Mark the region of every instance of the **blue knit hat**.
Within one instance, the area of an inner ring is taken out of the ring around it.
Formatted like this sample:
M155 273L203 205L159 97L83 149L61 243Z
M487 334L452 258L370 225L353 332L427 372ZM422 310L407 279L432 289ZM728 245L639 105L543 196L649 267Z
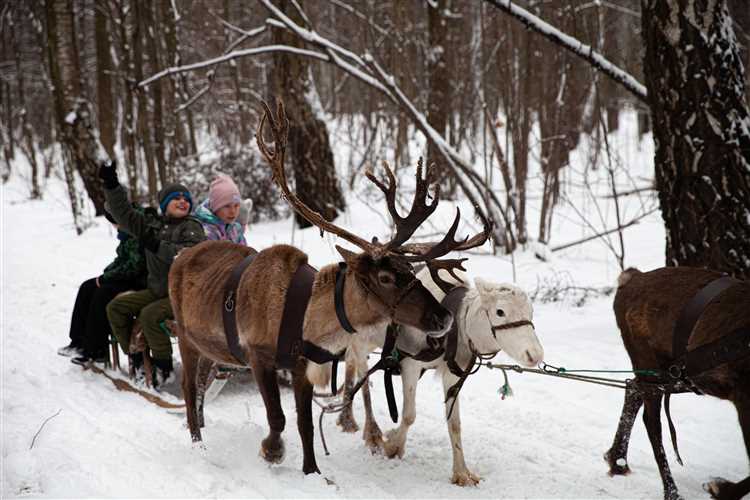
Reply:
M166 214L166 208L170 201L179 196L183 196L188 202L190 207L189 211L192 212L193 207L193 203L191 195L189 191L185 186L178 183L166 185L159 193L159 204L162 214Z

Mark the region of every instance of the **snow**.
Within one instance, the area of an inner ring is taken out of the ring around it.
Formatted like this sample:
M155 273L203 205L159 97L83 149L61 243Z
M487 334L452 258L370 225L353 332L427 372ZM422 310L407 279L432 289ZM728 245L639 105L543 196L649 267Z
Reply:
M220 395L206 406L205 449L191 445L184 415L163 410L132 394L118 392L108 380L78 367L55 353L66 342L70 315L78 284L99 273L112 257L116 243L114 231L102 218L79 238L75 234L63 184L51 178L42 201L29 201L27 184L17 161L10 181L1 187L2 247L1 301L2 497L158 497L431 498L661 498L661 482L640 417L634 427L628 460L632 475L609 478L602 456L612 442L622 403L622 390L528 374L509 373L514 396L503 401L497 392L504 382L499 371L482 370L470 377L461 393L463 443L468 467L483 478L477 488L450 485L451 451L444 419L441 386L430 373L421 380L417 396L417 420L411 430L404 458L391 460L367 451L360 436L339 432L333 415L324 417L322 425L331 455L326 457L316 435L316 456L322 475L302 475L302 457L291 390L281 389L287 420L285 462L269 467L257 453L267 429L264 406L255 385L246 376L231 380ZM684 498L707 498L700 485L716 474L735 480L747 476L748 463L735 411L730 403L712 398L680 394L672 398L672 411L685 468L677 465L667 439L665 445L677 486ZM569 301L534 304L534 320L548 363L570 369L626 370L630 366L614 321L610 297L600 297L576 307ZM547 262L539 262L531 248L510 257L471 254L467 266L470 276L510 282L515 271L520 285L530 292L543 280L562 276L579 287L613 286L619 273L613 255L599 240L546 255ZM319 238L316 230L293 230L289 219L250 227L247 239L259 249L277 243L292 243L307 251L314 266L336 261L335 237ZM664 231L658 211L625 232L626 264L645 270L663 265ZM381 202L349 194L349 209L336 222L364 236L388 235L387 218L373 216ZM629 165L647 165L654 146L613 141ZM563 242L581 237L571 211L561 207L552 232ZM373 380L374 413L384 431L391 428L381 376ZM455 208L443 201L434 216L434 226L448 228ZM354 414L362 425L361 400L357 399ZM650 175L644 167L629 176ZM464 215L462 235L470 218ZM495 362L510 362L501 354Z

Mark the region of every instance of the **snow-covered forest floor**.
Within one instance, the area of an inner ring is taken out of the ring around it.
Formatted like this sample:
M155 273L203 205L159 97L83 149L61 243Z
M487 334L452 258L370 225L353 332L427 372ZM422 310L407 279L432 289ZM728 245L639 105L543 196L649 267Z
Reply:
M2 191L2 424L2 497L239 497L378 498L659 498L662 494L660 479L640 417L633 432L629 458L632 475L610 478L602 455L611 443L621 409L622 390L528 374L510 374L514 397L500 400L501 373L482 369L468 380L461 394L463 441L468 467L483 478L478 487L460 488L450 483L451 451L443 413L441 384L430 373L423 377L417 395L417 420L411 431L403 460L372 456L359 435L340 433L332 416L324 418L323 425L331 455L326 457L316 434L316 455L322 475L303 476L301 446L296 427L292 392L284 388L282 395L287 418L285 462L271 467L257 453L267 429L264 406L253 382L246 377L234 378L206 409L205 449L192 447L183 414L168 412L133 394L118 392L107 379L83 370L55 353L67 340L70 314L79 282L97 275L112 258L116 244L115 233L102 217L80 237L76 236L62 182L49 181L43 201L30 201L21 163ZM715 474L734 479L747 476L748 464L734 408L726 401L680 394L671 401L684 468L676 463L670 446L665 443L677 485L685 498L707 498L700 485ZM581 290L568 290L558 302L534 304L534 321L548 363L570 369L620 370L630 366L614 321L611 295L589 298L580 305ZM531 293L539 286L551 285L600 288L614 285L619 269L610 250L597 240L549 255L547 263L535 258L533 245L513 256L469 255L469 276L512 282L514 264L517 282ZM338 260L332 237L319 238L317 230L292 231L292 219L251 226L247 236L253 247L264 248L275 243L291 243L305 250L316 267ZM625 264L645 270L663 265L664 231L658 211L625 231ZM358 192L348 194L349 209L337 222L365 237L387 235L387 218L383 203L369 201ZM652 145L631 143L619 150L633 177L650 177ZM553 244L576 240L588 233L570 207L562 206L555 220ZM391 427L380 375L373 380L375 413L384 431ZM452 215L452 203L443 202L434 225L447 229ZM362 422L361 400L356 399L355 415ZM587 207L572 189L567 196ZM497 362L510 362L502 353ZM464 205L465 220L472 211ZM611 207L604 212L611 223ZM592 204L587 213L596 218Z

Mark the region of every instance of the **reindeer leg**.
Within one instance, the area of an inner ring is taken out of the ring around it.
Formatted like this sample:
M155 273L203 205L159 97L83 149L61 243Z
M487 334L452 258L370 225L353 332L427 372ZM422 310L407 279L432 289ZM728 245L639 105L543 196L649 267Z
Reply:
M611 448L605 453L604 458L610 466L609 475L625 475L631 473L627 462L627 456L629 441L633 426L638 412L643 404L643 400L640 394L633 385L628 385L625 391L624 402L617 430Z
M402 458L405 451L405 445L409 428L414 422L416 418L416 390L419 379L419 374L422 366L419 363L407 358L401 361L401 374L403 391L402 414L401 422L398 427L387 432L384 447L385 454L390 458L398 457Z
M196 384L197 391L196 398L196 406L198 422L201 428L205 427L204 416L204 405L206 392L212 381L215 374L215 364L207 358L200 356L197 363Z
M361 391L365 410L365 423L363 433L363 438L367 446L373 454L383 451L384 442L382 432L373 414L369 380L363 384ZM364 374L368 372L367 356L360 356L357 360L357 369L359 373Z
M312 410L313 387L305 375L306 365L306 361L302 360L298 362L293 373L293 384L297 414L297 423L298 429L303 445L303 472L307 474L320 472L316 462L314 451L314 430Z
M358 425L353 415L353 403L343 408L337 419L337 425L340 426L343 432L352 433L357 432L359 429ZM357 374L357 365L355 362L353 354L350 354L350 350L347 350L344 390L344 395L349 394L355 383Z
M445 407L449 434L452 446L453 460L453 472L451 482L459 486L473 486L477 485L481 478L469 470L465 462L461 437L460 409L458 396L454 399L446 400ZM450 388L460 379L446 369L443 373L443 381L444 395L446 398ZM450 417L447 416L450 411Z
M188 425L190 432L191 438L194 443L202 441L200 420L199 422L196 403L197 399L196 375L198 369L199 357L199 352L186 340L180 331L177 334L180 339L178 342L182 363L182 383L183 397L185 401ZM176 329L180 330L183 328L177 324Z
M703 485L705 491L709 492L711 497L720 500L739 500L750 493L750 475L744 479L736 483L732 482L720 477L714 478L709 482ZM750 394L748 394L741 389L738 389L734 402L738 415L748 456L750 459Z
M285 454L284 442L281 436L285 426L285 417L281 405L277 376L274 368L263 365L256 356L251 355L250 364L265 405L269 427L269 433L261 444L261 456L270 463L282 463Z
M657 465L663 482L665 500L681 500L682 498L679 494L670 470L667 458L663 447L661 423L660 419L661 403L661 394L655 394L651 393L643 395L644 407L644 421Z

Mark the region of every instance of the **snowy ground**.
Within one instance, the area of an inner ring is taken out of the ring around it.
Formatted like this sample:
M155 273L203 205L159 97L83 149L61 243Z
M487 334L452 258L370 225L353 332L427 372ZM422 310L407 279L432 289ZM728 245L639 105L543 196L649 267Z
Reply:
M359 435L341 434L330 416L323 423L331 455L326 457L316 435L316 455L323 474L304 477L292 393L284 389L282 402L287 413L287 459L279 466L268 466L257 453L267 428L262 400L252 381L233 380L206 410L205 450L192 448L183 415L170 413L132 394L118 392L108 380L77 367L54 352L67 341L70 314L79 282L95 275L110 261L117 241L105 221L76 238L63 189L53 181L41 201L28 202L26 183L15 175L2 192L2 497L232 497L379 498L661 498L661 484L642 422L637 421L630 447L631 476L610 478L602 454L610 446L622 403L622 390L524 374L510 375L515 397L502 401L496 392L502 383L500 372L482 371L470 378L462 393L463 440L468 467L483 478L477 489L450 485L451 452L443 414L440 384L429 375L423 378L417 397L418 416L402 460L370 455ZM736 479L747 476L748 465L734 407L716 399L682 395L673 398L672 409L685 468L671 461L675 480L685 498L707 498L700 485L714 474ZM601 297L575 308L572 300L535 306L535 324L549 363L570 368L625 369L630 366L611 313L611 297ZM515 260L517 281L531 291L543 280L564 278L578 287L613 285L619 271L610 253L599 241L554 254L547 264L535 259L532 252L518 252ZM658 213L626 231L626 264L649 269L663 264L663 228ZM311 264L319 266L337 260L331 237L320 240L316 231L295 231L293 243L309 252ZM337 222L369 236L374 230L386 235L385 223L362 203L352 199L350 211ZM469 265L470 274L500 281L513 280L511 259L473 255ZM248 239L258 248L292 240L291 220L251 227ZM384 430L391 426L379 375L373 386L376 414ZM555 230L560 243L581 238L581 232L562 214ZM439 213L447 226L451 211L447 203ZM357 400L355 413L361 421L361 402ZM59 412L40 431L43 421Z

